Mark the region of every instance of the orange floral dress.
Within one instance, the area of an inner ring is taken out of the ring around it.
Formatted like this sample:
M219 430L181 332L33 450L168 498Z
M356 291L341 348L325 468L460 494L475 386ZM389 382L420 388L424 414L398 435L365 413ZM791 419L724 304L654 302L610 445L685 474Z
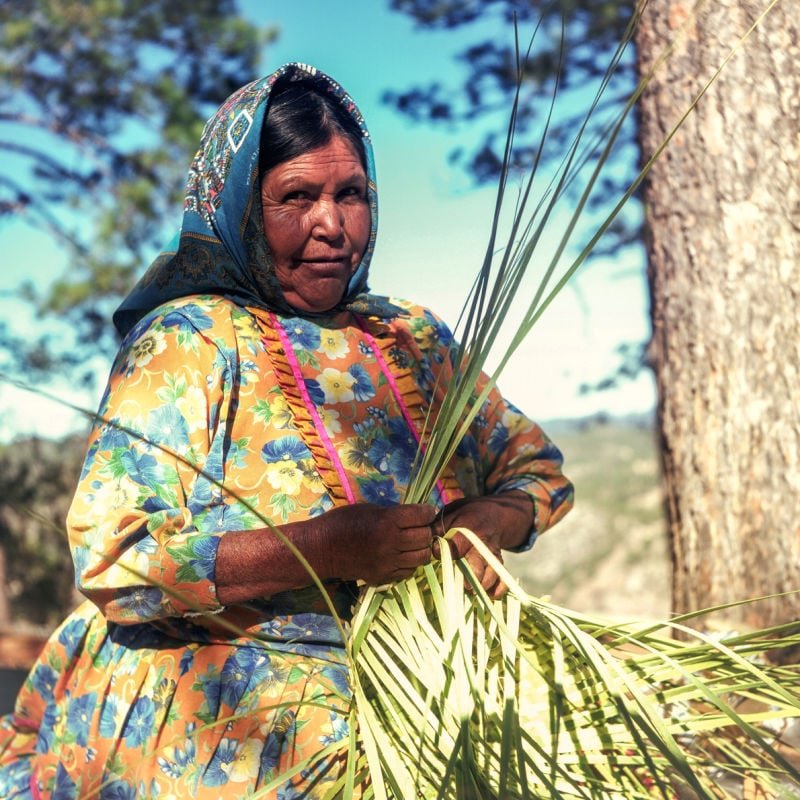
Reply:
M353 584L330 581L327 598L313 587L223 608L215 591L215 560L218 543L226 531L263 530L265 518L277 525L320 515L340 503L399 504L410 479L420 430L428 412L435 413L452 370L449 330L428 310L396 301L405 312L388 321L351 315L346 325L332 326L238 306L218 296L192 296L163 305L141 320L123 342L103 398L68 523L78 585L88 599L53 635L22 689L14 712L0 721L0 796L7 798L99 799L240 797L258 790L280 799L321 797L336 789L342 766L332 754L347 732L350 697L343 638L356 594ZM541 429L493 391L431 498L433 503L518 489L529 492L537 512L529 541L567 512L572 488L561 472L560 454Z

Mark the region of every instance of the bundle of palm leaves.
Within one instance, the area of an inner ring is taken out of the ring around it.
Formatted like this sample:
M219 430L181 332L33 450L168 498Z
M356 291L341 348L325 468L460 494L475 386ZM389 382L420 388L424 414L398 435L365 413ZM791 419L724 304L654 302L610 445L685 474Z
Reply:
M350 750L353 775L369 767L364 796L403 798L551 798L728 797L724 786L755 779L763 791L800 778L770 724L800 716L800 667L769 666L761 656L776 646L800 643L800 625L713 639L674 620L666 627L633 623L611 625L528 596L496 560L491 562L511 590L501 602L489 599L466 565L443 548L441 563L387 589L366 591L352 626L349 648L359 742ZM667 627L679 628L690 638L679 641L669 635Z

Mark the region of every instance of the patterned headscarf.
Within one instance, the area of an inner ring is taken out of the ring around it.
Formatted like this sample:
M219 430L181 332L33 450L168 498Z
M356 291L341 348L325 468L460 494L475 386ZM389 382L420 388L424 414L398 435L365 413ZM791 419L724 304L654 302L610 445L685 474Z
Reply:
M243 306L254 306L297 316L315 316L306 312L300 313L287 304L276 278L273 261L263 233L258 169L261 131L272 88L279 79L312 79L350 114L361 129L366 158L371 226L368 245L340 303L330 312L346 310L383 317L395 316L401 310L381 297L368 293L368 269L377 231L377 201L373 150L363 118L349 95L327 75L306 64L289 63L268 76L244 86L232 94L205 125L200 145L189 170L181 230L153 263L112 317L119 333L125 335L142 316L164 302L192 294L219 294Z

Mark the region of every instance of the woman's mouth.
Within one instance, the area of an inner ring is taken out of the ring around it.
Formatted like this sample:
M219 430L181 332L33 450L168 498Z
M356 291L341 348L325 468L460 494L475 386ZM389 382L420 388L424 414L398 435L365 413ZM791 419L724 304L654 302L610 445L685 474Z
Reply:
M311 269L322 276L330 274L331 276L338 275L342 269L349 266L349 259L344 256L322 256L318 257L299 259L298 266L302 265Z

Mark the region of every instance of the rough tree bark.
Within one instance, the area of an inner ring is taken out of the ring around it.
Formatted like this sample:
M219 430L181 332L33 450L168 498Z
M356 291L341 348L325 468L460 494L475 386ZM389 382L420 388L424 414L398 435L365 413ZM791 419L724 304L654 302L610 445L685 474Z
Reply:
M657 379L669 526L674 564L673 603L678 612L800 588L800 69L800 11L796 0L781 0L737 54L652 171L645 190L653 332L651 355ZM636 41L643 75L668 42L679 44L644 96L641 107L640 134L644 153L650 153L769 0L708 0L694 13L691 2L650 0ZM758 626L800 618L800 594L731 610L728 617Z

